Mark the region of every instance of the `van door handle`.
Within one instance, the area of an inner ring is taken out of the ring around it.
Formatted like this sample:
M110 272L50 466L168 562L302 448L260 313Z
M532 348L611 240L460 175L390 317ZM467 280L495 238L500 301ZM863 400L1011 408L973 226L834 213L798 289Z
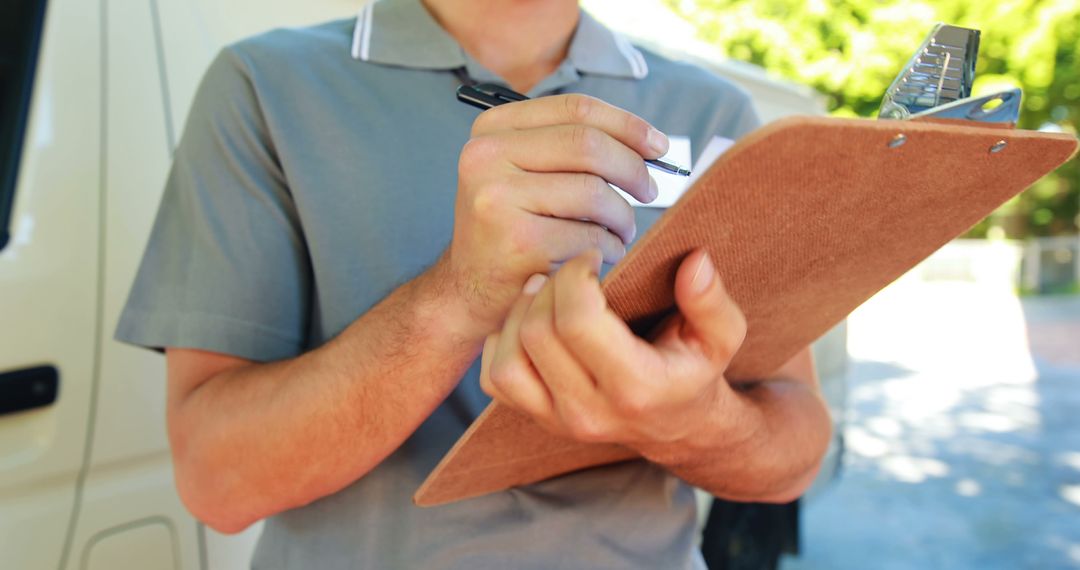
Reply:
M57 369L50 365L46 365L0 373L0 415L3 415L50 405L55 402L58 394L59 376Z

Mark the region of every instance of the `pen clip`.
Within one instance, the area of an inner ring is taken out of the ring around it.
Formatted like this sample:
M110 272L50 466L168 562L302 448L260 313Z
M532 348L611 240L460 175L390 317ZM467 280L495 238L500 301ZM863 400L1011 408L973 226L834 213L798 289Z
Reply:
M528 97L509 89L493 83L484 83L473 85L462 85L457 90L457 99L481 109L489 109L496 106L512 102L528 100Z

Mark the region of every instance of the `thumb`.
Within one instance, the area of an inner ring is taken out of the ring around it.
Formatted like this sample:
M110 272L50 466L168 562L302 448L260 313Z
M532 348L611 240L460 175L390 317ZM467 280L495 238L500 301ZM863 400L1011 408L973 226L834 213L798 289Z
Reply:
M704 249L698 249L686 257L678 269L675 281L675 297L676 303L690 330L684 331L683 336L689 336L702 346L711 360L725 367L743 343L747 329L746 320L740 308L728 294L712 261Z

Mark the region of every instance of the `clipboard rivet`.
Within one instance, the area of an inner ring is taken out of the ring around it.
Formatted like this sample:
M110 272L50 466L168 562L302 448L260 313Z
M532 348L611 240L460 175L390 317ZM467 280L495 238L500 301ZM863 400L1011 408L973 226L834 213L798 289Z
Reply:
M889 141L888 146L890 148L896 148L906 143L907 139L906 135L901 133L896 135Z
M1007 141L1003 140L1000 140L995 143L989 149L990 153L997 153L1004 149L1008 145Z

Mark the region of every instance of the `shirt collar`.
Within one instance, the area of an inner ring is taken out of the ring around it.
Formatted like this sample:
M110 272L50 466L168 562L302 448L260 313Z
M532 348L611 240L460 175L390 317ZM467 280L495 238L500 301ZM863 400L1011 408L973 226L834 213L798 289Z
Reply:
M648 75L648 67L641 52L636 48L623 36L605 27L585 11L581 11L578 25L568 51L568 60L576 67L579 72L624 78L643 79Z
M490 72L485 73L461 48L454 38L441 27L419 0L373 0L365 5L358 16L354 30L351 53L354 59L378 64L423 69L452 69L467 67L476 80L492 79ZM606 28L586 12L581 11L578 24L562 69L569 67L578 72L630 79L642 79L648 75L648 67L642 54L624 37Z

